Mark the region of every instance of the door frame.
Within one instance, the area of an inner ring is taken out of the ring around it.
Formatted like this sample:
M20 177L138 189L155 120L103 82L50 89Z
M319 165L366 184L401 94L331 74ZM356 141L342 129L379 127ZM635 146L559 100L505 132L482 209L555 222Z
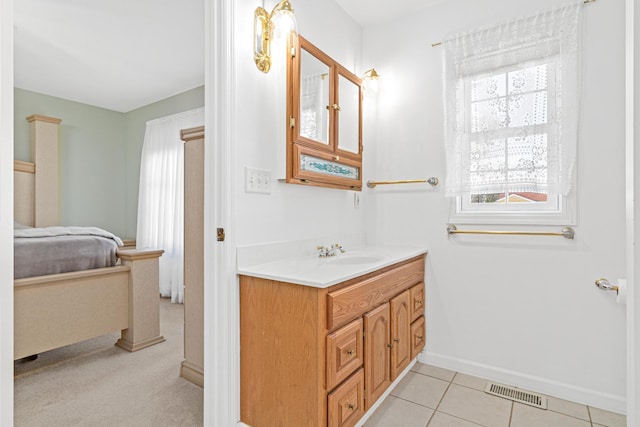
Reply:
M0 425L13 426L13 224L13 167L14 149L13 128L14 124L13 101L13 89L14 85L13 74L13 0L0 0Z
M205 145L204 219L205 237L204 306L204 426L235 426L240 420L240 391L239 288L236 275L234 171L235 159L234 147L235 133L235 78L234 7L233 0L220 0L213 2L205 2ZM225 242L216 242L216 228L225 228Z
M637 74L640 70L640 34L639 30L640 16L640 8L635 7L635 0L626 0L626 80L625 91L626 101L625 124L626 194L626 271L628 290L626 323L627 335L627 390L626 395L627 425L634 426L640 422L640 318L637 314L637 309L640 305L640 292L636 292L637 275L640 270L640 252L635 247L635 242L640 242L640 227L638 223L640 216L639 204L640 190L640 150L634 149L639 139L640 131L637 127L640 123L640 78Z

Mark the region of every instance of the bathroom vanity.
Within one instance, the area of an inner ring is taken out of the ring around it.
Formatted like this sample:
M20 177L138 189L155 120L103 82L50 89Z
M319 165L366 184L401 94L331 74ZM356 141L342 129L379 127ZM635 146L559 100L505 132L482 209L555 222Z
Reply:
M310 257L291 259L240 269L241 385L241 421L250 426L354 426L398 378L406 373L425 344L424 295L425 251L395 249L384 256L369 255L374 252L348 253L324 260Z

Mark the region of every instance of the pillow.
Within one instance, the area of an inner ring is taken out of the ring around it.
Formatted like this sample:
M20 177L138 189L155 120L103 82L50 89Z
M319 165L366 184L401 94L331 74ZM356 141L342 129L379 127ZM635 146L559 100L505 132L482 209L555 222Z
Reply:
M14 230L18 230L25 229L34 228L20 223L14 220Z

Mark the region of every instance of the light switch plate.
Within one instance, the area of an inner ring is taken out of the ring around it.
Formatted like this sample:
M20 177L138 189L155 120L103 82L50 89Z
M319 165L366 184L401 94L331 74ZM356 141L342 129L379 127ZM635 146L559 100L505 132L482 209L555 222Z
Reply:
M271 172L267 170L245 167L245 192L251 193L255 193L270 194L271 190Z

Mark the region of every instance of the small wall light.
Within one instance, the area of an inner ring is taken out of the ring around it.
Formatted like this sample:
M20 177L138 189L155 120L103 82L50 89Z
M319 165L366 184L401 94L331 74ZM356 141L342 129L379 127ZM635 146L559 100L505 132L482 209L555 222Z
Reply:
M368 88L375 91L377 89L380 76L375 69L376 68L371 68L364 73L362 77L363 83L365 87L365 89Z
M271 41L280 34L284 36L288 35L291 31L295 31L296 25L294 13L291 3L287 0L281 0L276 5L270 14L263 7L259 7L255 10L254 29L254 58L257 68L264 73L268 73L271 67Z

